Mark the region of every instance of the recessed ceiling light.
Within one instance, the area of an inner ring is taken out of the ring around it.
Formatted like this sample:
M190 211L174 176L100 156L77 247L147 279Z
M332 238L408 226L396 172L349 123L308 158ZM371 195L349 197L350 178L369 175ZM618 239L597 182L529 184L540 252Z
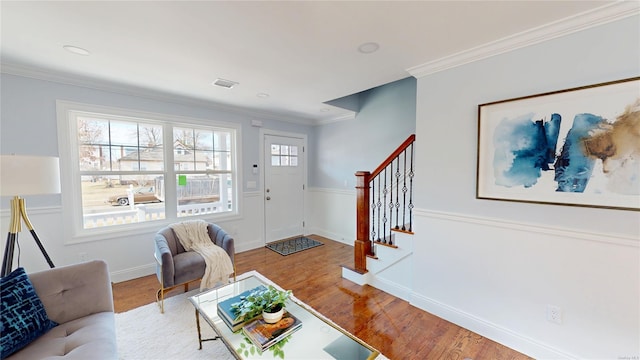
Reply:
M64 45L63 48L68 51L74 54L78 55L87 56L91 54L89 51L83 48L78 47L70 45Z
M364 54L369 54L377 51L380 47L378 43L374 42L367 42L362 44L358 47L358 51Z
M270 95L266 93L257 93L256 96L260 98L268 98Z
M211 84L214 85L219 86L225 88L230 89L239 84L239 83L234 81L218 78Z

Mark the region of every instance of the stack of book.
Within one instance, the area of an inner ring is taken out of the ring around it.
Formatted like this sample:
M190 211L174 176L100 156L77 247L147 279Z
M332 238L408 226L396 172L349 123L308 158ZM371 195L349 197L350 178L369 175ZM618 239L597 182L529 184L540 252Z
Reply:
M302 326L302 322L290 313L286 312L280 321L273 324L266 323L261 317L249 323L242 328L243 333L249 338L260 351L264 351L293 333Z
M262 285L257 287L246 291L238 295L225 300L218 303L217 308L217 312L219 316L227 325L234 332L239 330L247 323L254 319L245 319L241 317L239 319L236 315L232 305L241 301L250 294L258 290L266 289L266 287Z

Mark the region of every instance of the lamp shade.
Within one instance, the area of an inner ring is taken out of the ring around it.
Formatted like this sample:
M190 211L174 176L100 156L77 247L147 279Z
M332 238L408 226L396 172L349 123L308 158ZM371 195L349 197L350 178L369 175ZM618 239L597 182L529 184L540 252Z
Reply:
M54 157L13 155L0 155L0 195L5 196L17 196L47 194L55 194L60 193L60 178L59 159Z

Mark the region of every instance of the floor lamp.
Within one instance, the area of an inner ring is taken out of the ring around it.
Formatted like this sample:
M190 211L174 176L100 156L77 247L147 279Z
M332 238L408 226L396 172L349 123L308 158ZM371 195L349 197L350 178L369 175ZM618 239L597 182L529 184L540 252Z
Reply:
M3 277L10 274L13 266L13 255L23 220L37 245L51 268L55 267L37 235L28 217L25 201L21 196L28 195L55 194L60 193L60 181L59 158L53 157L10 155L0 155L0 196L12 196L11 203L11 220L3 257L1 276Z

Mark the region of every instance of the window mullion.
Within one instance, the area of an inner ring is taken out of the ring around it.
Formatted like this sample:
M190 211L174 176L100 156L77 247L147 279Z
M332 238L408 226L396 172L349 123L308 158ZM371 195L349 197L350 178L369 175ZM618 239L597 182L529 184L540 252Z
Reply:
M171 124L165 124L163 130L164 154L165 180L164 178L165 206L165 217L174 219L177 218L177 195L176 191L177 187L176 178L177 178L174 166L173 128Z

